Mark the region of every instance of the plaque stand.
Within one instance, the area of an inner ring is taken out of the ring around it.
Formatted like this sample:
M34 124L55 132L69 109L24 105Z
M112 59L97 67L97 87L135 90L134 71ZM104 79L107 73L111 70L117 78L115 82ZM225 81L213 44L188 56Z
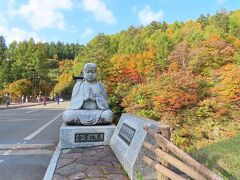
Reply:
M89 147L103 145L108 145L110 144L110 140L113 134L116 127L115 125L108 125L88 126L67 126L64 122L60 129L60 139L61 149L71 148L84 147Z
M150 180L157 179L156 172L151 167L146 165L142 160L143 156L147 155L153 159L155 159L155 153L152 153L142 146L144 141L149 142L154 145L156 145L155 138L150 137L147 133L143 128L144 126L148 126L152 128L157 130L161 123L148 119L136 116L132 114L128 113L123 113L113 134L110 143L110 145L113 151L125 170L128 174L131 179L139 179L138 172L141 172L142 176L144 180Z

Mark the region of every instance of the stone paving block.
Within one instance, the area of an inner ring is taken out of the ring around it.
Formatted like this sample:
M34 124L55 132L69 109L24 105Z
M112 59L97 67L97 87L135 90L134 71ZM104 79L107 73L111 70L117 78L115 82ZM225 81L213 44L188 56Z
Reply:
M83 155L82 153L69 153L67 154L62 154L61 157L63 159L77 159L84 156Z
M122 164L121 166L120 162L113 162L111 163L115 166L117 166L122 168Z
M74 174L70 176L69 175L69 180L75 180L82 179L86 178L86 174L82 172L77 172L79 173Z
M89 157L83 157L77 158L79 159L75 162L81 164L88 166L92 166L95 165L97 161L99 158L97 157L91 156Z
M84 156L91 156L96 154L98 152L94 149L86 151L85 151L81 154Z
M120 167L112 166L107 166L103 167L105 174L121 174L122 173L122 169Z
M51 179L54 180L68 180L68 178L63 176L63 175L58 174L54 174L53 178Z
M76 173L80 171L85 171L88 167L84 165L80 164L72 163L72 164L65 166L56 170L56 173L61 174L65 176L68 176Z
M102 166L107 166L112 167L114 165L110 162L103 161L99 161L95 163L97 164L95 165ZM120 164L119 163L119 165L120 165Z
M128 176L125 176L125 171L123 170L121 165L109 146L99 146L95 147L67 149L62 150L58 161L53 180L128 180Z
M109 156L109 154L105 152L98 152L97 154L96 152L96 157L98 157L100 159L104 158L108 156Z
M115 157L117 156L108 156L106 157L101 159L101 161L110 162L119 162L117 158Z
M88 177L98 177L103 176L104 172L102 168L103 167L97 166L91 166L84 172L86 173Z
M66 165L70 164L74 161L76 160L74 159L59 159L57 163L57 167L55 168L60 168Z
M121 174L109 174L105 176L108 178L106 179L111 180L128 180L130 179L125 176Z
M79 153L84 152L84 150L80 148L74 148L72 149L63 149L62 152L63 154L74 153Z
M103 151L104 152L111 154L114 154L111 148L107 146L106 148L100 148L96 149L98 153Z

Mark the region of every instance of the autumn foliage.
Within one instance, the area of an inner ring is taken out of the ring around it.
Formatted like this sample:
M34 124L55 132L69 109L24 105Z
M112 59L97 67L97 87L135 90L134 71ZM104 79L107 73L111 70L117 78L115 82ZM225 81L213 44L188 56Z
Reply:
M8 85L8 92L12 94L10 95L17 96L26 95L30 94L31 88L32 90L31 86L31 82L26 79L22 79L18 80Z
M131 27L113 35L99 34L84 46L64 45L62 43L52 44L35 43L32 39L28 42L12 43L9 47L9 51L14 52L9 61L0 61L0 82L1 94L7 90L16 96L28 92L36 83L44 94L64 94L70 96L73 85L72 75L78 76L85 63L92 62L97 64L99 81L104 82L109 96L110 108L115 112L116 122L123 112L129 112L171 125L172 131L172 140L179 146L188 150L192 150L234 135L240 132L240 66L240 10L231 12L221 11L211 16L201 16L195 21L190 20L186 22L176 22L169 24L165 22L153 22L146 26ZM41 77L41 81L32 81L37 74ZM75 57L67 60L63 57ZM74 51L74 47L79 49ZM61 48L63 52L59 52Z

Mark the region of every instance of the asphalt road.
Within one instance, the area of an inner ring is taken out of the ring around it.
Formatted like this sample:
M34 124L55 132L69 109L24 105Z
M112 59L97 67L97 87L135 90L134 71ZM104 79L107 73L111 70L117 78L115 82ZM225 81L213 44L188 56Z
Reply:
M62 113L67 106L67 101L58 105L55 103L49 104L44 107L44 105L25 108L4 110L0 110L0 180L42 180L55 149L58 143L59 137L59 130L62 123Z

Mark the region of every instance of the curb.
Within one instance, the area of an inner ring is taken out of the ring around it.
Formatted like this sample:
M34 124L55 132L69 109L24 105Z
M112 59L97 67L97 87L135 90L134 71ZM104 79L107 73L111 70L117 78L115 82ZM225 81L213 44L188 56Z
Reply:
M35 104L23 105L12 106L4 107L0 107L0 110L4 110L13 109L21 108L34 106L43 105L43 103L39 103ZM49 104L53 102L48 102L50 103L46 103Z
M54 174L58 159L60 155L61 151L60 143L59 142L54 153L49 164L46 172L44 176L43 180L51 180Z

